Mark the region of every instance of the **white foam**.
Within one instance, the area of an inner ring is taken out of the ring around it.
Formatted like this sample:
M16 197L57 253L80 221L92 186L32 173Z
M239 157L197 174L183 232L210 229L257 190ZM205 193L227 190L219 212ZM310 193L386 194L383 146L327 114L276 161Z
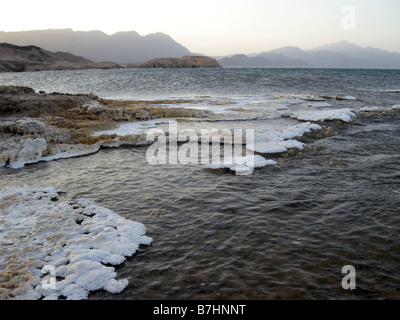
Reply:
M36 190L21 189L0 190L0 247L0 282L2 286L0 293L0 299L56 299L62 296L68 299L86 299L90 291L102 289L114 293L121 292L128 284L127 280L117 280L114 268L106 265L116 265L122 263L127 256L132 256L142 244L149 245L153 240L145 235L145 228L142 224L128 220L88 199L80 199L73 202L59 201L59 191L52 188L44 188ZM49 288L47 280L42 272L44 266L54 268L55 285Z

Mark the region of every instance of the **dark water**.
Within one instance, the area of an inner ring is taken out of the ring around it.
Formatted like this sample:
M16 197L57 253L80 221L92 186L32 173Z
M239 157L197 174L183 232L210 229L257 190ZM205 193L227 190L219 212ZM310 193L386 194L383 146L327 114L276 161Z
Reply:
M279 166L260 169L248 176L212 172L200 166L148 166L145 157L145 148L125 148L104 150L92 156L33 165L21 170L1 169L1 187L19 186L32 188L49 185L70 191L68 196L88 197L128 218L146 224L148 235L154 238L153 245L144 248L118 268L119 277L129 279L130 286L120 294L113 295L102 292L94 293L91 297L97 299L350 299L398 299L400 295L400 140L399 117L375 116L361 119L358 125L342 125L340 135L310 143L311 150L303 155L292 158L281 159ZM357 289L350 293L341 288L341 270L344 265L353 265L357 272Z
M137 98L178 97L215 96L221 97L244 96L256 96L270 94L288 94L299 93L322 94L347 94L372 97L376 90L400 90L400 70L366 70L332 69L245 69L221 69L132 69L110 70L56 71L16 73L0 73L0 85L24 85L29 86L36 90L42 90L50 92L86 93L91 92L105 98L129 99Z
M278 166L262 168L245 177L218 171L211 171L199 165L186 166L178 165L150 166L145 157L146 147L127 147L116 149L105 149L91 156L30 165L20 171L0 167L0 188L17 187L33 188L51 186L68 191L67 197L87 197L129 219L143 223L147 228L147 234L153 238L152 246L143 247L117 269L120 278L129 279L129 285L121 294L113 295L102 291L93 293L89 298L96 299L400 299L400 112L359 117L352 124L330 124L338 134L324 139L308 141L309 151L295 157L277 158ZM383 91L400 89L399 71L380 71L306 70L288 70L279 75L288 85L267 89L278 94L282 91L321 94L341 92L358 96L347 104L358 106L391 106L400 100L400 93ZM356 290L347 291L342 288L342 268L351 264L356 270ZM256 70L250 75L255 79L260 75L280 73L273 70ZM223 75L230 74L233 70L224 70L214 75L218 84L225 81ZM317 87L309 83L300 84L296 74L302 79L313 76ZM264 84L254 80L258 89L247 95L259 95ZM239 70L235 82L249 70ZM173 96L175 92L169 91L169 84L161 90ZM201 85L196 94L205 94L207 90ZM212 95L217 97L220 92L216 89ZM347 71L348 77L339 80ZM252 86L246 82L242 88ZM190 88L181 95L192 92ZM166 75L160 71L160 78Z

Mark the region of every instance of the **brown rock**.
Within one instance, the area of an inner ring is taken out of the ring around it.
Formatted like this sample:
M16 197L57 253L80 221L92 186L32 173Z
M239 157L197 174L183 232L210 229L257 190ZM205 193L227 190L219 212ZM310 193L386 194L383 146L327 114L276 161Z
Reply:
M217 68L221 67L216 60L209 57L203 56L185 56L181 58L159 58L155 59L142 63L130 64L125 67L129 68Z

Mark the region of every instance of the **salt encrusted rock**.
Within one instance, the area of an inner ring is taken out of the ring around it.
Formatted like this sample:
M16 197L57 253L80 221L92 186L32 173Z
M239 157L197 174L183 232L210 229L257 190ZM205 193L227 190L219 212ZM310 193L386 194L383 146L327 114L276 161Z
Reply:
M30 119L26 120L27 119L23 120L20 120L16 121L16 133L21 134L36 134L43 133L45 129L46 125L42 122L37 120Z
M44 132L46 125L41 121L35 119L31 119L27 118L26 119L22 119L14 121L4 121L0 123L0 132L20 134L20 135L33 134L39 134Z
M254 146L247 146L247 148L251 150L259 153L268 154L274 154L286 152L290 149L304 150L304 144L294 138L300 138L305 134L309 133L313 131L318 131L322 129L319 125L310 122L306 122L298 125L291 126L278 130L274 129L256 132Z
M23 166L26 161L36 161L42 157L45 152L47 148L47 144L46 140L42 138L36 139L27 138L19 141L16 144L13 140L0 141L0 166L7 164L17 167Z
M141 109L143 110L141 110L135 115L135 119L142 120L147 120L151 118L147 110Z
M0 166L8 165L12 168L23 168L26 164L35 163L41 161L48 161L90 154L99 151L100 145L96 144L94 145L72 144L72 134L67 130L48 125L36 119L24 118L26 119L4 121L0 123L0 133L3 132L3 138L0 142Z
M107 265L117 265L136 252L141 244L149 245L153 240L145 235L145 228L142 224L125 219L114 212L98 205L91 200L81 199L71 202L59 200L59 192L51 187L37 190L16 189L0 190L0 257L0 299L56 299L63 296L69 299L86 299L91 290L104 290L114 293L121 292L128 284L127 280L117 280L114 268ZM48 276L45 271L51 271Z
M82 105L81 110L87 113L92 120L99 118L112 120L117 121L130 121L132 117L126 110L125 108L110 108L102 104L97 101L93 100L94 101L89 101Z
M280 114L283 116L288 116L295 119L305 121L321 121L319 122L337 120L345 122L351 122L356 116L353 110L348 108L344 108L342 109L333 109L313 111L292 112L284 112Z

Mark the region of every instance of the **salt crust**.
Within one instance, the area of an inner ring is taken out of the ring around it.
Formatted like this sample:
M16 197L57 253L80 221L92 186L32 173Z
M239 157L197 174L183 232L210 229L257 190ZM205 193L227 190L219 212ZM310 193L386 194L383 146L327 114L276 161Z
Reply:
M267 160L261 156L257 155L246 155L248 156L243 156L225 157L222 161L217 163L207 164L205 166L210 169L222 169L226 168L238 173L248 172L255 168L261 168L267 166L276 165L277 163L272 160Z
M15 122L11 121L0 123L0 131L6 128L19 134L28 134L32 137L27 137L21 140L8 139L0 142L0 167L8 164L13 169L21 168L28 164L87 155L95 153L102 147L118 147L122 145L138 145L146 143L146 135L143 130L150 129L148 136L154 134L158 135L163 134L158 132L154 128L157 124L168 122L164 119L155 119L143 122L137 122L122 124L118 129L106 131L100 131L93 134L95 136L102 134L116 134L120 136L128 135L132 138L122 140L117 137L110 143L103 142L89 146L81 144L73 145L61 142L66 134L55 127L47 126L40 121L33 119L23 119ZM283 111L277 116L284 116L303 121L312 121L339 120L346 122L352 121L356 116L352 109L344 109L307 110L299 112ZM266 139L260 137L257 142L255 151L262 153L277 153L284 152L291 148L303 149L303 143L280 135L275 129L272 135L270 131L262 132L259 136L265 135ZM224 130L218 130L218 132L211 132L206 136L200 135L199 140L209 140L229 142L229 137L231 133L227 135ZM49 150L49 140L57 139L56 147ZM231 143L242 143L242 137L235 136L235 140ZM393 106L391 110L396 110L399 106ZM185 135L183 130L178 135ZM307 122L306 127L310 128L310 124ZM46 138L40 137L45 134L46 132ZM310 101L319 101L317 98Z
M42 161L50 161L54 160L74 157L91 154L97 152L100 148L100 143L90 146L83 144L70 144L71 135L69 131L45 124L41 121L34 119L26 118L26 119L3 121L0 122L0 136L4 135L0 141L0 167L7 164L12 168L16 169L24 167L27 164L36 163Z
M391 111L395 111L400 110L400 105L395 105L389 108L383 107L364 107L359 109L358 111L361 112L383 112L391 110Z
M331 121L332 120L340 120L344 122L351 122L357 116L352 109L344 108L342 109L335 109L323 110L313 111L289 112L285 112L280 115L284 116L288 116L295 119L305 121L317 121L322 122L327 120Z
M304 150L304 143L293 139L295 138L302 137L306 133L317 130L323 129L318 125L310 122L306 122L298 125L291 126L281 129L273 129L265 131L257 132L255 133L255 137L254 148L248 147L251 150L260 153L266 153L270 154L286 152L290 149L296 148L300 150Z
M145 235L145 228L142 224L128 220L88 199L81 199L74 201L59 201L60 192L52 188L30 190L20 189L0 190L0 299L55 299L62 297L73 300L86 299L90 291L103 289L112 293L121 292L128 284L128 280L117 280L115 269L108 265L117 265L136 252L141 244L149 245L153 240ZM53 267L56 278L55 288L46 289L49 275L45 275L42 271L44 266Z

